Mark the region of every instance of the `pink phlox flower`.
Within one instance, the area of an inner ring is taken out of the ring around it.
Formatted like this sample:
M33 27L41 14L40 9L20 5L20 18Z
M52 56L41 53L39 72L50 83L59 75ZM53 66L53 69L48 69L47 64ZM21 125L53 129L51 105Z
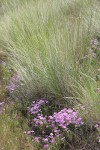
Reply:
M6 87L9 92L11 93L15 90L16 86L15 83L11 82L12 83L8 83L10 84Z
M99 125L97 124L96 123L94 127L97 129L99 128Z
M40 137L36 137L32 140L39 143L40 141Z
M55 143L55 138L52 138L50 141L52 144Z
M43 142L48 142L48 138L43 138Z
M69 108L68 110L67 108L67 113L73 113L73 110Z
M47 144L46 144L42 147L45 149L46 149L50 146Z

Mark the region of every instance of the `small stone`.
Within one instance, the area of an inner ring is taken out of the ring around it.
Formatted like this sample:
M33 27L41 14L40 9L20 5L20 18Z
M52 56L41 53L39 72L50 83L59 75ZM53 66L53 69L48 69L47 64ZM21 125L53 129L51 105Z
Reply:
M100 94L100 88L97 88L97 93Z

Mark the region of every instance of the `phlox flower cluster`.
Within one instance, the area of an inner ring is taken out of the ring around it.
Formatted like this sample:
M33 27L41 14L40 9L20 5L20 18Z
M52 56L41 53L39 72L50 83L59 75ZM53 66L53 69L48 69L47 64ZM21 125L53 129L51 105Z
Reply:
M94 48L98 46L99 43L97 39L95 38L91 40L91 44L93 48L94 46Z
M36 115L42 114L41 107L42 106L47 104L49 102L46 100L41 100L43 99L39 100L38 102L33 101L30 107L28 107L28 110L31 115L35 115L38 114Z
M98 132L99 133L98 138L97 137L99 144L100 142L100 123L95 124L94 126Z
M63 109L59 112L58 113L56 112L53 114L54 122L60 127L64 129L66 129L66 127L70 124L72 124L79 125L83 123L81 118L78 118L78 112L73 111L72 109L67 109L65 108Z
M95 49L95 51L96 49L99 54L100 50L100 44L97 38L93 38L91 41L91 48Z
M0 115L4 110L4 106L5 102L0 102Z
M9 93L13 93L15 90L17 86L16 87L16 83L17 83L19 79L17 75L15 75L11 77L9 83L6 87L6 89L7 89Z
M72 125L79 126L83 124L82 119L78 117L78 112L75 111L69 108L70 109L65 108L59 111L60 112L55 112L51 115L43 115L43 107L41 106L45 106L49 104L47 100L44 100L42 99L37 102L33 101L30 107L28 107L28 110L30 114L32 119L31 120L32 130L24 133L29 134L31 134L33 139L32 141L38 142L42 147L46 149L48 148L50 144L54 144L58 141L56 140L59 139L63 141L65 140L64 134L62 133L66 132L68 133L69 129L69 125L74 124Z
M98 123L93 126L98 130L99 128L100 130L100 124Z

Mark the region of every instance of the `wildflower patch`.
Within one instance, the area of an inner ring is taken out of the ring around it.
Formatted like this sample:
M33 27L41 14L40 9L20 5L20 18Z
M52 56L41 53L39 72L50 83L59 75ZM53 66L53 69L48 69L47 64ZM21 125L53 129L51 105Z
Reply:
M67 138L63 136L66 135L63 133L68 133L70 130L69 126L72 125L74 125L74 127L78 127L82 125L83 123L81 118L79 118L78 112L73 110L74 109L68 108L70 109L64 108L57 112L55 112L51 115L44 115L43 112L43 106L49 105L49 102L46 100L45 100L42 99L37 102L33 101L30 107L28 107L28 111L31 117L31 125L32 129L33 130L29 131L23 133L30 134L32 136L32 140L33 142L37 142L39 144L44 148L46 149L53 144L56 144L58 140L62 141L63 143L66 139Z

